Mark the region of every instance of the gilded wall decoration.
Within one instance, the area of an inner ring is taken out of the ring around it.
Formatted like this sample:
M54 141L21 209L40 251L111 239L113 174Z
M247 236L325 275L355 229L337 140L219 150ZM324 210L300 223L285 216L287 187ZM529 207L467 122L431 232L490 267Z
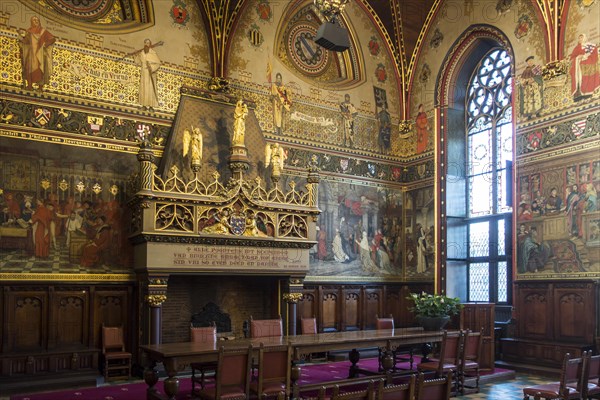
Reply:
M19 0L22 4L48 18L58 21L63 25L82 29L88 32L111 33L121 33L132 32L149 28L155 24L153 9L151 2L147 0L129 0L125 1L105 0L97 0L85 2L58 0Z
M20 127L28 127L43 128L51 131L81 135L81 139L88 140L92 137L99 137L137 144L140 139L140 135L143 131L152 143L158 146L164 146L167 137L170 130L170 126L154 124L114 116L93 114L70 108L62 107L40 106L33 103L25 102L17 98L5 98L0 101L0 120L9 126Z
M518 131L516 143L516 155L519 156L540 150L552 148L572 143L581 140L600 136L600 113L595 114L591 114L559 123L555 125Z

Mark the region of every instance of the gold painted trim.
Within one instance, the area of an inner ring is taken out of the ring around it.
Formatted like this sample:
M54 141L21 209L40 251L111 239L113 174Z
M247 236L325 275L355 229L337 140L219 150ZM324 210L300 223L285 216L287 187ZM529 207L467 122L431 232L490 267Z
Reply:
M112 143L108 140L103 140L97 137L93 137L96 141L87 140L67 133L57 133L50 131L44 131L32 127L28 127L26 132L20 130L9 130L0 128L0 137L20 139L57 144L85 148L105 150L131 154L137 154L139 150L139 144L125 145L124 144ZM162 157L163 150L154 150L155 157Z
M377 283L387 283L410 282L414 281L407 280L400 277L395 279L391 279L388 277L372 277L350 276L315 276L307 275L304 280L304 284L311 283Z
M0 273L0 282L11 281L60 281L93 282L126 282L135 281L135 273L127 274L76 274L54 273Z
M547 161L556 158L562 158L584 152L600 149L600 140L596 138L592 141L575 144L571 142L565 147L551 151L530 153L520 156L517 160L519 170L525 166L542 161Z

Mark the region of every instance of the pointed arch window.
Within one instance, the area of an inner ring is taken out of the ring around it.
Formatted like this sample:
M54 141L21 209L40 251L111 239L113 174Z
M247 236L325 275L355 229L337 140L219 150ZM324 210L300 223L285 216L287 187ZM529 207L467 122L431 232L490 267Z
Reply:
M468 83L465 100L467 165L466 172L466 194L467 216L466 221L468 250L466 254L467 280L467 300L503 303L508 302L508 288L510 284L511 258L506 244L511 232L512 210L509 200L510 193L506 188L511 184L509 174L513 159L513 127L511 57L504 48L492 48L481 60L475 68Z

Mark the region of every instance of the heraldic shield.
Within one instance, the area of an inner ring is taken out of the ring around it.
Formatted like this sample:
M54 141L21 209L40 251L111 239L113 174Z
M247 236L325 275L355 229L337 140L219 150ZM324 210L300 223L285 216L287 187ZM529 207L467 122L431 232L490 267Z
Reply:
M244 233L246 226L246 219L245 214L240 212L235 212L237 213L232 214L230 218L230 222L231 232L236 235L241 235Z

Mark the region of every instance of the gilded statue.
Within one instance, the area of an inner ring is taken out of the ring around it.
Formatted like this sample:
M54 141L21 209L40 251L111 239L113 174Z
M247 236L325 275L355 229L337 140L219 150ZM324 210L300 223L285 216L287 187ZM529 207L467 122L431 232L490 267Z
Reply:
M234 129L232 141L232 146L244 146L245 128L245 120L248 114L248 108L246 104L241 99L237 102L234 114Z
M284 149L276 142L271 144L267 144L265 150L265 167L267 168L272 164L272 172L271 176L275 180L279 178L283 170L284 164L286 157Z
M206 226L201 230L203 233L216 234L230 234L229 215L229 209L226 208L219 211L212 215L207 222Z
M198 127L194 128L192 125L191 129L191 133L189 129L184 130L183 139L183 155L184 157L190 154L191 164L192 169L195 170L199 169L202 159L202 152L203 140L202 135Z

